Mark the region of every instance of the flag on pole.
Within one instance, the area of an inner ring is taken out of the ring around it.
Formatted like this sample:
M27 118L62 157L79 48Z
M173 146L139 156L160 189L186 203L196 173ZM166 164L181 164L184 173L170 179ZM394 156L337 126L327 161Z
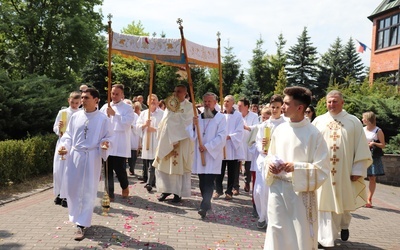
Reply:
M365 44L357 40L359 44L359 46L357 50L358 52L363 53L365 50L366 52L367 46Z

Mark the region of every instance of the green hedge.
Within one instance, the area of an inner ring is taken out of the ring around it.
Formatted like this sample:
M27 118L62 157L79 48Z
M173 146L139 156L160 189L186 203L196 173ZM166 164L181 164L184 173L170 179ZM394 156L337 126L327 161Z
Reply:
M8 185L10 182L15 183L21 183L31 178L45 174L52 173L53 165L53 160L57 138L56 134L48 134L48 135L32 137L24 140L12 140L0 141L0 187Z

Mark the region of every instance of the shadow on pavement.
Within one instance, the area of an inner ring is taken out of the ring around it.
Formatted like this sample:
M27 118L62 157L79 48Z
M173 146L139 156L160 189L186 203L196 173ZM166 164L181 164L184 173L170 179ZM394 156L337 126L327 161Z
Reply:
M85 239L90 240L94 242L97 242L98 246L102 249L110 248L111 249L115 247L121 247L131 249L164 249L173 250L174 248L170 246L157 242L141 241L123 234L122 233L104 226L92 225L85 233Z
M384 250L383 248L377 247L374 246L369 244L357 242L352 242L350 241L344 242L340 240L336 240L338 241L335 241L335 247L327 248L325 248L330 250L349 249L358 249L377 250ZM319 249L321 249L320 247ZM322 249L324 249L323 247Z
M381 211L390 212L398 214L400 214L400 210L393 209L381 207L374 206L373 209L379 210Z
M24 245L17 243L6 243L4 244L0 244L0 249L21 249L25 246ZM13 234L6 230L0 230L0 239L13 237Z

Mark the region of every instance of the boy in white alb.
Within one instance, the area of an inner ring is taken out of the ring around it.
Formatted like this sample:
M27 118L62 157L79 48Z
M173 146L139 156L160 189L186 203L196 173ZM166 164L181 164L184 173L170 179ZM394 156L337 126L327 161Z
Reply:
M281 124L285 122L285 120L282 115L281 109L283 102L283 98L279 95L273 95L270 100L270 104L269 108L271 111L271 115L269 119L261 124L259 127L256 139L256 147L259 154L257 160L256 181L253 193L254 201L259 218L256 226L260 229L266 228L268 223L268 198L269 188L266 184L266 175L268 171L264 165L264 161L267 154L266 145L270 140L271 138L266 138L264 134L265 128L267 127L271 130L270 135L272 135L276 127Z
M54 156L53 165L53 192L56 197L54 201L55 205L62 205L63 207L67 207L67 202L65 197L60 198L60 195L62 184L63 175L65 171L66 160L61 160L60 154L59 156L58 152L58 148L60 139L65 131L72 114L79 110L79 106L81 105L81 92L75 91L70 93L68 100L69 106L68 108L62 109L58 112L55 122L53 126L53 130L59 137L57 141L56 148Z

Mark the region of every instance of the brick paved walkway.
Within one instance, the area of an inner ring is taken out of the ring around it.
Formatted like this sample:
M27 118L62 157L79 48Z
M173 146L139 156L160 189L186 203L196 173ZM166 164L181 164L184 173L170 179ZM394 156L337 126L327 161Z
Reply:
M79 242L73 240L75 227L72 223L68 222L67 209L53 204L52 188L21 195L26 197L11 201L0 201L0 249L66 249L173 249L262 249L265 237L265 231L256 229L256 219L252 217L251 196L243 191L231 201L220 199L213 201L213 210L205 220L201 220L197 212L200 201L200 196L197 177L193 175L192 182L192 197L184 199L180 203L175 204L168 201L160 202L156 199L158 194L154 192L148 193L141 183L134 177L130 177L130 191L132 196L126 200L117 195L108 216L102 216L100 202L102 195L100 191L93 218L93 226L86 231L86 238ZM353 213L353 219L350 229L350 238L348 242L337 241L337 246L330 249L400 249L400 188L378 184L376 196L373 209L362 208ZM121 192L117 181L116 182L116 194Z

